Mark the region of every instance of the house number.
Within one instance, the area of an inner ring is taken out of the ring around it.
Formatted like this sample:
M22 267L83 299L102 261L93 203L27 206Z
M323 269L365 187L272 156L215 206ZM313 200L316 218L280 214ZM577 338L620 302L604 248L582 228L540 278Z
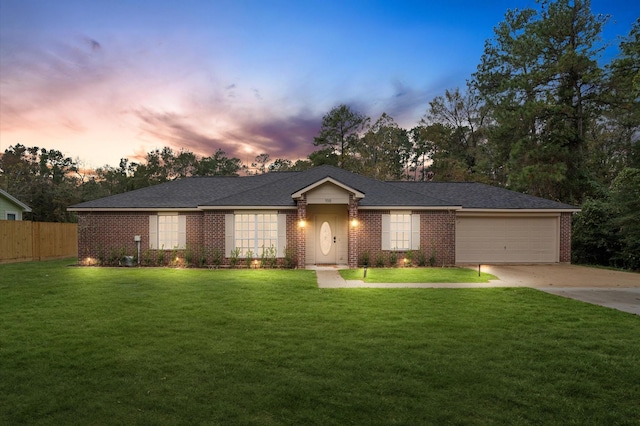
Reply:
M325 198L325 202L327 203L331 203L332 199L330 198Z

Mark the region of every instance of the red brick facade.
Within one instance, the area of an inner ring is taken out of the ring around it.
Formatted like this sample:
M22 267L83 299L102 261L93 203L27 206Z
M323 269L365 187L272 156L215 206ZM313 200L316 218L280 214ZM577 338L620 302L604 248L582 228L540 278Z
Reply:
M412 211L412 214L420 214L420 239L419 250L422 251L427 260L433 256L434 263L439 266L446 265L451 265L455 263L455 213L446 211ZM359 252L357 258L361 263L364 252L369 255L370 263L375 265L380 258L388 260L390 252L382 250L382 214L389 214L390 210L363 210L359 212L358 241ZM397 252L397 259L405 258L406 252ZM418 257L414 256L414 263Z
M560 220L560 250L559 261L565 263L569 263L571 260L571 245L572 223L572 213L561 213Z
M140 235L141 262L148 264L170 263L173 251L149 250L149 216L158 213L150 212L78 212L78 257L81 264L112 263L122 256L137 256L137 245L133 236ZM389 262L391 252L382 250L382 214L388 214L390 210L359 210L357 200L350 198L348 214L348 266L355 267L361 262L364 254L368 253L370 265L375 265L377 259L382 258ZM455 212L439 210L411 211L420 215L420 250L428 261L438 266L455 264ZM225 255L225 215L234 211L179 212L186 217L186 239L187 249L206 257L206 264L211 263L216 253L223 258L221 264L229 264ZM297 200L298 210L281 210L279 214L286 214L286 248L294 266L305 266L305 229L299 225L306 220L306 199ZM571 213L560 213L560 262L571 262ZM394 253L398 259L404 259L406 252ZM281 264L285 259L279 258ZM186 253L180 251L181 256Z

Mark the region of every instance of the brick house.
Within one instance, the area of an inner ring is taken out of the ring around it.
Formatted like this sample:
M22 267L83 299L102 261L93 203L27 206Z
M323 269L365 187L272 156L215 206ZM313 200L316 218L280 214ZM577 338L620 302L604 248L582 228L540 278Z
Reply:
M570 261L571 215L579 210L572 206L478 183L400 182L382 182L330 166L321 166L306 171L270 173L252 176L232 177L191 177L71 206L68 210L77 212L79 229L79 263L91 263L108 251L134 255L160 257L192 251L203 253L208 264L216 252L227 265L231 258L260 258L267 249L281 262L287 258L300 267L316 264L335 264L355 267L367 257L372 265L377 259L402 258L420 253L437 265L492 263L550 263Z

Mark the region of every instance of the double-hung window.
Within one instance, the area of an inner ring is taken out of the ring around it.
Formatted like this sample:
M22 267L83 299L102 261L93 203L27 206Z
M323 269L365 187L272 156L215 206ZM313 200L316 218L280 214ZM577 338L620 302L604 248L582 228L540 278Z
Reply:
M414 250L420 247L420 214L413 214L409 211L392 211L388 214L382 214L382 237L381 246L383 250L390 250L399 251Z
M403 213L390 213L390 247L394 250L407 250L411 248L410 241L411 243L411 214Z
M184 249L186 246L186 216L171 212L166 213L160 213L149 217L149 247L152 249L170 250L177 249Z

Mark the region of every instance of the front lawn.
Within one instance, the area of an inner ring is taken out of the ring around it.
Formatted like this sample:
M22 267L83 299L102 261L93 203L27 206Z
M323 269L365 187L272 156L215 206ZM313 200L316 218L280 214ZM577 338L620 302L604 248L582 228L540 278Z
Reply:
M640 417L640 317L524 288L454 289L318 289L313 271L144 269L67 267L68 261L0 265L0 424L14 425L117 424L135 425L166 424L344 425L439 424L638 424Z
M453 268L367 268L367 278L364 278L364 270L361 268L340 270L341 276L346 280L361 280L367 283L487 283L498 278L494 275L482 272L478 277L478 271L473 269L452 267Z

